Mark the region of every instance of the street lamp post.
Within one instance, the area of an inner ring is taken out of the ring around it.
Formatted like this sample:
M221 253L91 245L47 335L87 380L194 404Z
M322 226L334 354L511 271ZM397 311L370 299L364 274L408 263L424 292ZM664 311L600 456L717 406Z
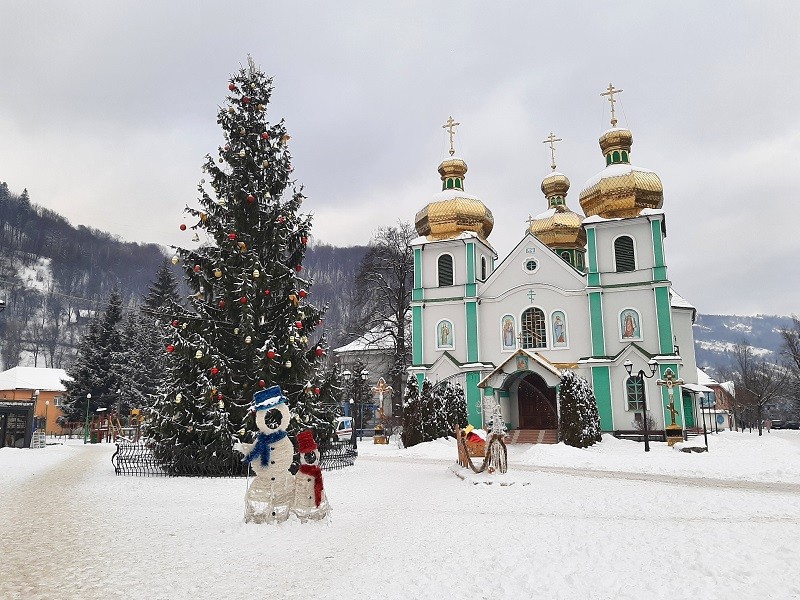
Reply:
M88 437L89 419L89 406L91 398L91 393L86 393L86 415L85 419L84 438L84 444L88 443L87 442Z
M700 405L703 422L704 443L705 443L706 452L708 452L707 432L706 430L705 409L704 404L701 400L701 405ZM706 404L707 402L707 395L706 397ZM705 396L705 393L702 394Z
M363 441L363 425L364 427L363 418L363 409L364 399L359 397L359 409L360 415L359 422L361 426L359 430L359 441ZM360 376L361 380L366 383L369 374L368 370L365 369L361 371Z
M637 378L641 386L642 394L641 399L642 405L645 452L650 452L649 439L649 428L646 403L646 395L644 389L644 379L654 378L657 367L657 362L653 359L648 362L650 370L650 375L648 375L641 369L634 376L632 370L633 364L630 360L626 360L623 364L629 376Z

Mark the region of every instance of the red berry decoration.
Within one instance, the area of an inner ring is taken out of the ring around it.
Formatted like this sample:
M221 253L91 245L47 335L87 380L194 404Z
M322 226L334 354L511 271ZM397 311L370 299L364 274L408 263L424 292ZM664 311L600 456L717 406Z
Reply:
M255 198L251 193L247 198L248 203L253 203L255 200Z
M262 379L260 380L259 380L258 384L260 388L265 388L266 386L266 382Z
M273 359L276 357L276 353L274 349L271 349L267 351L266 355L268 359Z
M298 293L301 298L306 298L308 294L308 293L306 290L302 289Z
M321 391L319 387L315 387L314 390L314 394L318 396L320 395Z
M306 245L308 241L308 238L306 236L302 236L301 239L301 243L304 245Z
M214 376L215 376L219 373L219 369L216 367L212 367L210 370L211 374Z
M239 301L240 301L241 304L246 304L248 300L246 299L248 298L244 297L245 296L241 297Z
M302 265L296 265L295 267L295 271L298 272L300 272L302 269L303 268Z
M221 299L218 303L219 308L225 308L225 301Z
M269 133L267 132L263 132L261 135L262 139L266 140L267 139L269 138Z
M183 231L185 231L187 228L186 224L181 224L180 226L180 230Z
M271 293L269 289L265 289L264 291L264 295L267 296L271 294L269 293Z
M171 324L172 324L173 327L178 327L179 323L178 320L173 320Z
M245 104L249 104L251 100L248 96L244 96L243 98L242 96L242 103Z
M199 273L201 270L201 266L199 265L195 265L193 268L193 269L195 273Z
M315 354L317 357L321 357L324 353L324 351L321 347L317 346L315 350Z
M303 325L301 321L296 321L295 326L298 329L302 329L303 327Z
M228 87L230 91L234 91L236 88L235 84L231 83L230 83Z
M237 236L236 235L234 232L232 232L228 234L228 238L231 240L235 240Z

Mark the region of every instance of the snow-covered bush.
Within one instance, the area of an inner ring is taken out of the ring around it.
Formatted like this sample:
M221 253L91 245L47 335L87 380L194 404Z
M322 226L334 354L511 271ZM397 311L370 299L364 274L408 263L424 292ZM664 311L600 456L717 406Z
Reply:
M600 423L596 400L588 382L571 371L567 370L563 373L560 388L561 410L561 438L565 444L575 447L582 448L588 447L601 440L601 434Z

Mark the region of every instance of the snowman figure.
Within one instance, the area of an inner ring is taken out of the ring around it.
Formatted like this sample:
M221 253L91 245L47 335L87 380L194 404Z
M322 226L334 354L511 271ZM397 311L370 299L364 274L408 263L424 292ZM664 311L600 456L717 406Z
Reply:
M319 520L325 518L331 510L325 495L321 469L319 465L320 454L311 430L305 430L298 434L297 438L300 457L300 466L295 478L295 485L293 511L302 523L309 520Z
M282 522L288 518L294 492L294 475L290 470L294 457L294 446L285 431L291 416L280 386L276 385L255 393L253 402L256 413L255 421L259 430L255 444L236 443L233 448L245 455L244 460L250 462L256 476L248 488L245 499L245 522L267 523Z

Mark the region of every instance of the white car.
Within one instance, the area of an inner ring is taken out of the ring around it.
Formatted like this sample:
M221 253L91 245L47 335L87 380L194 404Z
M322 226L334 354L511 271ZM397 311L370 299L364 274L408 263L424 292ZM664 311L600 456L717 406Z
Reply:
M334 433L335 439L339 441L342 441L351 439L353 434L353 422L352 417L338 417L336 421Z

